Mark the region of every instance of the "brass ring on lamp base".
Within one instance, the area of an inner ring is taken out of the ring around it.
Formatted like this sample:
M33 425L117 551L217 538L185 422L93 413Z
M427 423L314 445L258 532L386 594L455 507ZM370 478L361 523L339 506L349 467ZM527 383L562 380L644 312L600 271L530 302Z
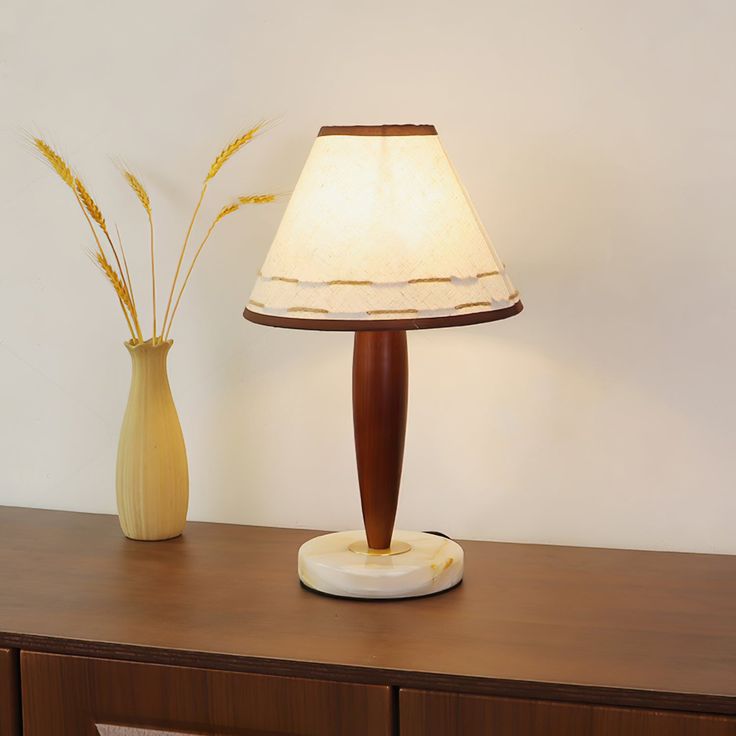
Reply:
M392 541L390 548L386 549L373 549L369 547L366 541L357 541L350 544L348 548L351 552L371 556L390 556L399 555L407 552L412 549L411 545L403 541Z

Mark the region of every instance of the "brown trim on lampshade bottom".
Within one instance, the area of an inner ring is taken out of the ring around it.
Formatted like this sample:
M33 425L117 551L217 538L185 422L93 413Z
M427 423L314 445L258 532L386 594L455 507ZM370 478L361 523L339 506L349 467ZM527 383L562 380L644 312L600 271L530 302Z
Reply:
M391 331L438 328L469 325L500 320L520 313L523 308L521 300L508 307L487 311L438 317L421 317L398 319L376 319L355 320L308 318L298 318L282 316L268 315L245 309L243 315L249 321L263 325L283 328L328 331Z
M364 125L342 126L322 126L317 137L334 135L357 136L404 136L437 135L436 129L434 125L424 124L390 124L386 125Z

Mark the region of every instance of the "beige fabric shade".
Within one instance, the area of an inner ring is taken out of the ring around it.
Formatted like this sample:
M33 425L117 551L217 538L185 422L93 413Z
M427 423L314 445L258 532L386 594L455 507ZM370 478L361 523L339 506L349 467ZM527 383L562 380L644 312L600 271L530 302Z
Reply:
M252 321L271 325L320 329L406 329L490 321L521 312L521 302L444 150L433 125L323 127L312 148L247 305L245 316Z

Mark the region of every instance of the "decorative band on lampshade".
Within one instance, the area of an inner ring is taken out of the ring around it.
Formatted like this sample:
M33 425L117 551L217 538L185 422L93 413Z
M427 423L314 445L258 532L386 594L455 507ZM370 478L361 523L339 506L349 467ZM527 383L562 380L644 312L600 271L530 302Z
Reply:
M413 329L486 322L514 315L523 309L519 298L438 138L434 125L383 125L379 126L323 126L313 146L246 307L245 316L252 321L275 326L331 330Z

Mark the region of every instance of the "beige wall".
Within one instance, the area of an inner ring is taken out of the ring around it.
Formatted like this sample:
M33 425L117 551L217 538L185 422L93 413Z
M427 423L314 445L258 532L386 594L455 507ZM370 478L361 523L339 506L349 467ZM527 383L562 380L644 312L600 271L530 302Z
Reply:
M365 4L344 0L300 2L101 2L5 0L0 7L0 146L2 150L0 321L0 503L112 512L116 441L130 376L122 323L105 285L85 258L88 234L68 195L23 144L23 128L48 135L84 173L110 218L122 226L140 285L145 282L145 222L108 157L120 155L149 183L159 228L161 273L168 275L202 176L217 148L242 126L261 117L280 117L280 124L224 170L207 201L208 216L233 194L292 187L320 124L430 122L438 129L525 301L525 313L504 323L410 335L411 398L400 525L466 537L608 546L736 552L735 330L736 306L736 5L731 0L391 2ZM350 410L351 335L278 331L251 325L239 316L284 204L232 216L213 240L175 324L170 374L189 448L192 492L190 518L336 529L360 525Z

